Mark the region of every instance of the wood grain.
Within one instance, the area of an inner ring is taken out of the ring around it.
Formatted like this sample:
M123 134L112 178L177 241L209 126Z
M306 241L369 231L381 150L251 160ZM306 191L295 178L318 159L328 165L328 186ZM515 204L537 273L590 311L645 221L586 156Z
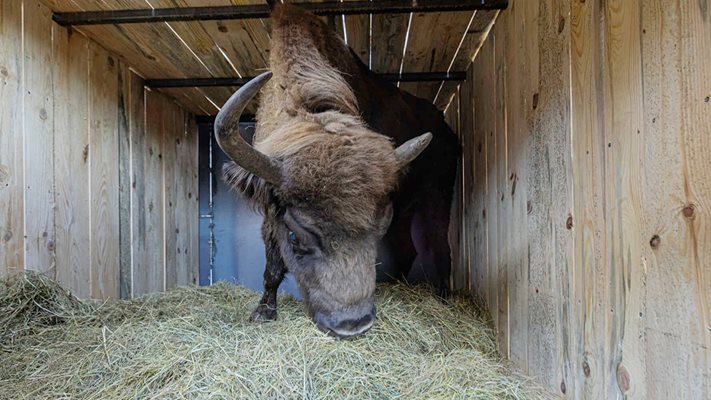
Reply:
M460 47L451 62L451 65L447 68L451 71L462 71L467 69L484 42L499 13L499 10L480 10L475 12L468 28L462 39ZM442 87L434 100L435 105L442 110L449 101L454 89L460 84L457 82L447 81L442 83Z
M446 71L453 59L472 16L471 12L419 13L413 14L409 35L408 45L404 55L403 72ZM420 97L433 101L442 82L421 82L419 83L402 83L400 87ZM431 46L432 40L436 40L437 46Z
M118 138L119 170L119 197L118 201L119 213L119 241L120 249L119 262L120 296L123 299L131 298L132 286L132 260L131 237L131 215L132 211L131 198L131 156L130 152L131 142L132 103L139 97L143 97L143 89L142 80L129 70L125 64L119 62L118 71Z
M366 14L367 15L358 15L346 16L345 20L345 24L347 35L347 44L359 57L362 62L366 65L370 66L371 55L370 16Z
M118 188L119 179L118 168L118 89L117 60L102 48L94 43L89 43L89 136L88 159L89 164L91 204L90 208L91 238L91 274L92 298L119 298L119 237Z
M503 283L499 281L498 260L498 240L497 225L498 221L496 197L498 190L496 163L497 151L496 120L497 90L495 48L495 42L491 40L486 42L481 50L482 56L473 61L472 68L477 74L473 76L475 104L474 111L474 133L477 140L471 153L476 162L475 200L472 206L474 207L478 234L480 241L475 250L477 254L474 258L478 269L483 272L480 277L471 277L478 282L472 282L470 287L476 287L475 283L484 288L482 293L487 293L486 300L491 312L492 319L498 332L501 326L499 319L499 286ZM490 204L493 198L493 208Z
M507 174L507 145L508 141L506 119L506 70L507 60L505 56L507 39L505 22L496 26L492 38L494 45L494 61L495 87L490 99L494 105L494 132L487 150L487 197L486 204L487 214L491 220L489 224L488 269L494 269L497 276L498 296L498 310L491 310L498 313L497 322L497 332L500 352L506 357L510 357L510 339L509 280L508 247L505 240L508 228L511 224L511 220L506 208L499 205L506 186Z
M55 219L57 280L79 298L91 297L91 236L90 213L91 201L90 192L89 135L89 41L82 34L53 25L54 43L53 57L55 65L53 73L55 147L54 158L55 169L56 211Z
M522 235L528 233L529 216L517 214L512 197L518 192L517 199L523 193L527 193L527 169L524 143L527 141L528 132L525 124L526 118L524 102L524 85L522 80L525 75L524 69L526 55L523 43L513 39L524 32L528 35L535 35L535 30L525 24L524 9L525 2L514 2L505 14L505 18L499 17L498 23L504 24L506 30L505 51L506 62L505 79L505 92L499 96L504 96L506 103L506 144L500 156L507 160L497 174L498 180L498 199L503 215L507 216L505 221L499 219L500 226L504 229L499 239L500 244L506 243L507 248L499 261L508 268L509 304L511 315L509 319L510 357L524 372L528 372L529 308L528 309L529 247L527 237L523 240ZM545 210L542 205L538 210ZM517 188L514 192L514 182Z
M472 262L473 248L476 240L474 236L473 223L475 210L471 207L473 192L473 184L475 177L475 172L474 168L476 160L472 157L472 151L475 142L473 114L474 104L472 77L473 71L469 70L468 74L469 80L461 84L460 91L459 112L460 116L459 121L460 140L462 148L462 183L461 200L463 207L461 215L463 219L462 230L463 259L459 269L454 276L455 282L455 288L464 289L469 289L470 275L480 266Z
M604 372L603 358L606 351L605 318L609 312L605 293L607 289L609 272L604 258L607 253L606 242L604 202L601 198L605 181L603 176L605 148L604 137L599 134L602 129L602 60L599 56L601 43L589 39L600 36L600 8L593 2L582 3L574 1L571 5L570 49L571 59L571 105L573 114L572 123L573 185L574 201L573 205L575 250L574 257L575 270L581 272L575 275L575 292L583 295L577 308L578 334L570 339L574 346L570 353L577 354L579 360L571 362L570 369L578 368L577 385L569 393L571 398L603 398L603 389L610 377Z
M163 117L164 121L163 130L164 147L163 158L163 181L164 199L163 203L164 229L165 276L166 290L178 286L178 271L186 269L182 253L183 249L179 248L178 243L181 226L179 212L184 211L179 206L178 201L179 193L182 189L180 182L180 175L183 167L178 163L179 157L178 148L180 140L184 134L185 122L180 108L168 99L163 99L164 109Z
M457 174L455 179L453 199L450 211L450 218L448 234L448 242L450 247L451 265L451 270L449 282L450 288L455 289L455 282L461 286L461 280L455 278L455 274L461 272L459 251L461 250L461 223L463 219L460 214L462 208L460 191L461 185L461 162L458 162ZM457 136L460 137L459 120L459 94L457 90L454 94L452 103L445 113L445 121Z
M622 350L623 365L638 364L645 374L630 372L630 392L636 398L706 398L711 392L711 317L708 310L711 305L711 266L708 262L711 240L709 236L709 154L711 147L708 130L711 125L711 85L709 81L711 50L711 24L708 19L709 10L702 7L702 3L649 1L642 3L642 55L644 112L640 154L643 161L640 171L641 201L640 206L642 258L630 272L642 274L643 282L630 288L638 290L627 295L634 301L636 295L643 297L638 316L627 312L624 341L628 340L628 325L634 317L633 331L644 329Z
M23 67L22 50L22 3L11 0L1 0L0 5L0 74L0 275L12 274L23 270L25 265L24 248L24 220L23 203L24 181L23 167L24 159L22 120Z
M155 92L147 91L144 98L145 104L135 106L145 108L145 115L151 117L144 120L137 120L132 136L133 181L132 186L132 202L137 211L133 216L133 268L134 272L133 295L137 297L147 293L163 290L165 282L164 264L163 193L163 126L164 122L163 96Z
M164 129L170 131L171 137L186 135L186 126L193 130L179 158L176 145L168 170L174 187L167 189L177 197L184 197L179 210L167 215L185 219L185 234L174 241L186 260L174 264L173 281L195 281L197 274L197 205L195 196L197 152L197 135L192 115L164 96L156 94L157 106L149 110L145 108L143 80L130 67L76 30L69 30L52 23L49 9L37 0L1 1L0 28L0 133L0 226L2 230L0 275L33 268L44 272L81 298L132 297L133 284L161 291L165 285L162 277L148 282L133 279L138 266L134 259L137 255L131 241L146 243L133 220L152 218L133 193L134 184L156 190L161 197L158 212L163 219L162 191L165 180L160 152L156 153L158 168L139 176L145 164L142 157L133 157L149 140L145 140L144 117L148 111L159 110L150 119L159 150L163 148ZM164 270L163 224L160 218L154 227L160 230L147 240L160 240L157 246L137 248L144 259L160 259L150 265ZM153 181L144 182L144 175Z
M25 154L32 154L32 159L25 163L24 169L25 181L25 208L33 211L25 216L25 259L26 269L45 272L54 278L55 272L54 185L54 166L53 159L54 145L52 79L52 45L52 25L46 23L51 17L51 11L38 1L24 0L24 61L23 122Z
M395 73L400 72L400 68L403 57L403 51L405 39L408 27L409 14L378 14L373 16L372 31L372 60L371 69L378 73Z
M514 1L498 18L489 39L494 41L495 89L473 91L475 128L487 124L488 113L497 114L495 144L497 158L486 158L487 185L474 188L487 193L487 204L491 204L490 170L497 172L496 232L488 235L489 245L495 235L498 242L498 266L493 263L491 247L487 246L487 268L473 268L489 284L472 286L491 304L492 290L499 290L498 320L500 347L520 369L527 371L552 392L567 398L705 398L709 392L711 333L709 329L709 265L700 260L708 258L707 209L709 170L710 83L711 33L705 2L576 1L548 0L537 2ZM480 86L488 64L477 58L469 80ZM490 92L499 99L493 110L486 110ZM464 207L478 209L477 194ZM495 274L509 284L504 295ZM472 238L466 238L461 246L472 247ZM465 210L465 219L476 218L473 212ZM482 48L479 57L490 54ZM475 244L474 253L483 251Z
M183 211L182 214L185 231L185 235L183 241L185 248L184 252L187 256L187 269L184 271L186 280L185 284L198 284L199 278L199 240L195 240L199 237L199 198L198 193L199 189L198 174L198 128L194 118L187 116L185 136L183 142L184 144L181 162L184 167L185 173L181 175L183 188L184 188L181 194ZM183 282L179 276L179 285Z

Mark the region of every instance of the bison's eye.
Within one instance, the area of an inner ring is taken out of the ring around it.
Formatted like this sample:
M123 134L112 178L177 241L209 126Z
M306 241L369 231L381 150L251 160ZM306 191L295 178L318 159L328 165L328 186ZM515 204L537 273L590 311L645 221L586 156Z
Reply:
M298 245L298 239L296 233L293 231L289 231L288 233L288 237L289 243L293 246Z

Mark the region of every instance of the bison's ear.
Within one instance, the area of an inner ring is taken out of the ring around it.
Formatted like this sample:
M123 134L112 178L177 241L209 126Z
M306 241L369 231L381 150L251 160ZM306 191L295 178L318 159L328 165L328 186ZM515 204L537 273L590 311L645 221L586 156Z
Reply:
M400 169L404 168L424 151L431 141L432 137L432 133L427 132L404 143L395 149L395 155Z

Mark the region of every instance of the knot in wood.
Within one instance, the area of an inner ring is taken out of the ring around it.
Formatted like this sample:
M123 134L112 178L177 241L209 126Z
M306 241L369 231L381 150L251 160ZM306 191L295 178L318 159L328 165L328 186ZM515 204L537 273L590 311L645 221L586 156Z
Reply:
M573 228L573 219L572 215L569 215L566 221L566 227L569 231L570 230Z
M661 243L661 239L660 236L655 234L656 235L653 235L650 241L650 246L654 249L658 248L659 247Z
M587 361L583 361L582 366L583 371L585 378L590 377L591 372L589 364Z
M688 204L683 208L682 212L685 218L693 218L695 213L695 205L693 204Z
M619 387L623 394L629 391L630 385L630 378L629 374L624 365L620 364L617 370L617 382Z

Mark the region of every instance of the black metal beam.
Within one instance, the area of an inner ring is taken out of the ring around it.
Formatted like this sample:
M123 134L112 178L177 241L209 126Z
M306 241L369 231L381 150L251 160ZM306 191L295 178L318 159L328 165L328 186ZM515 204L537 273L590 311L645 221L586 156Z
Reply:
M123 24L134 23L147 23L179 21L241 19L260 18L269 18L272 9L269 4L252 5L143 9L130 9L74 12L57 12L53 14L53 20L61 26L76 25ZM349 2L300 3L297 5L318 15L390 14L459 11L505 9L508 5L508 0L381 0L375 1L361 0Z
M250 77L238 78L224 77L226 78L188 78L166 79L149 79L144 81L145 86L154 88L203 87L232 86L240 86L254 78ZM379 76L384 79L393 82L423 82L428 81L432 82L445 81L462 81L466 79L466 72L458 71L452 72L430 72L414 73L392 74L380 74Z

